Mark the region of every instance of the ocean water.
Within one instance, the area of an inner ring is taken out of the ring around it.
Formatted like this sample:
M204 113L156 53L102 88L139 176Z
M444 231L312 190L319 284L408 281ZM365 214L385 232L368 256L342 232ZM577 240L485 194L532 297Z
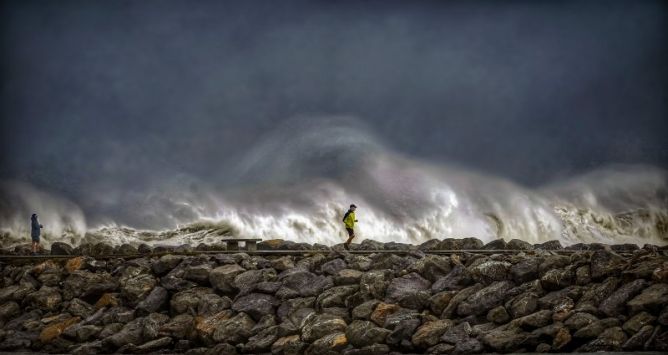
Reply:
M85 203L87 209L63 196L23 182L5 181L1 183L0 241L4 247L29 242L30 214L36 210L44 227L43 242L63 241L73 244L102 241L113 244L142 243L171 245L217 242L221 235L269 239L278 238L295 241L331 245L345 241L345 234L341 219L350 202L358 205L357 241L368 239L418 244L433 238L477 237L484 241L515 238L535 243L556 239L566 245L583 242L654 244L668 244L668 172L649 166L612 166L557 180L543 186L529 188L500 177L470 170L451 164L439 164L405 155L395 151L360 127L338 126L334 124L301 127L297 133L290 125L273 132L229 168L224 183L181 174L179 179L158 180L142 201L121 199L123 186L109 188L109 194L115 197L105 210L112 213L88 212L92 202ZM146 221L150 225L138 228L115 216L114 209Z

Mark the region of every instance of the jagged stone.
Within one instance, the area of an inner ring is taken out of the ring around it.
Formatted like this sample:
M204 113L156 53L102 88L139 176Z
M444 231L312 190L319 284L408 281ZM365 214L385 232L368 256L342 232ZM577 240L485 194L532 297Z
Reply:
M506 310L503 306L497 306L499 307L492 308L487 314L486 319L491 322L497 323L498 324L502 324L506 323L511 319L510 316Z
M438 279L432 284L431 289L434 293L445 291L459 290L471 284L473 280L468 270L464 266L460 264L456 264L447 275Z
M347 326L344 320L339 317L327 314L322 314L320 315L314 315L308 318L301 330L302 332L302 340L308 343L311 343L319 339L328 335L335 334L338 332L345 332Z
M513 286L512 282L508 281L497 281L486 287L481 289L465 299L457 306L457 313L462 316L475 315L479 315L485 313L489 310L501 304L506 296L506 292L512 288Z
M644 310L652 312L658 312L662 307L668 303L668 284L658 283L650 286L643 290L640 294L636 296L627 303L627 304L632 315Z
M416 273L410 273L410 274L397 278L393 279L387 289L386 300L389 302L395 302L404 307L415 309L420 309L427 304L427 300L431 295L429 290L430 290L431 283Z
M73 255L74 251L73 247L66 243L60 242L55 242L51 244L51 255Z
M658 318L648 313L643 311L635 315L623 324L622 329L627 333L631 335L637 333L643 326L650 325Z
M251 317L242 312L231 318L223 320L215 329L213 333L213 340L217 342L226 342L232 344L237 344L245 342L252 334L252 329L255 324Z
M251 316L254 320L258 321L265 315L269 314L273 315L276 306L280 305L280 301L274 297L270 295L259 293L250 293L250 294L240 297L232 304L232 310L239 312L243 312Z
M453 322L450 320L439 320L427 322L420 326L413 335L411 340L414 345L420 348L427 348L435 345L439 342L440 338L445 332L449 328L453 326Z
M349 343L354 346L359 348L379 343L384 343L387 336L391 331L377 326L373 323L369 321L355 320L347 327L345 332Z
M621 271L627 263L625 259L611 250L603 249L601 250L596 250L591 257L591 275L592 279L597 280L610 276L615 276L621 273Z

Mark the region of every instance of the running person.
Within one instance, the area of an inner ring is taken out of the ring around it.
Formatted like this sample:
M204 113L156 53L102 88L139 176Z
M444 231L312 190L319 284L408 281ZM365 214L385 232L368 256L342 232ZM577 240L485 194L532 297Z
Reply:
M346 230L348 234L348 238L343 247L347 250L349 250L349 246L352 240L355 236L354 231L354 226L357 221L355 215L356 206L353 204L351 204L349 210L344 214L343 221L345 225Z

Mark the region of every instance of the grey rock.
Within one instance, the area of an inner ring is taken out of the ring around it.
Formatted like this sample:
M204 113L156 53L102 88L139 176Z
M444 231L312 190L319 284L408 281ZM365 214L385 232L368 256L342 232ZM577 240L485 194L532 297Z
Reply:
M641 328L647 325L652 325L657 317L654 316L648 313L643 311L635 315L623 324L622 328L626 333L630 334L634 334L638 332Z
M51 255L73 255L74 251L73 247L66 243L60 242L55 242L51 244Z
M607 316L616 316L620 314L624 311L625 305L629 300L638 294L650 284L647 281L642 279L638 279L623 285L602 302L599 307L599 310Z
M513 287L513 283L509 281L498 281L476 292L471 296L461 302L457 308L457 313L462 316L475 315L479 315L484 313L493 308L502 304L508 290L509 290Z
M371 315L375 308L380 302L380 301L373 299L363 303L356 307L352 311L352 315L353 319L369 320Z
M209 274L209 281L212 287L225 293L229 293L233 292L234 288L234 281L237 276L242 273L246 271L246 270L235 263L231 263L233 264L228 264L212 269Z
M482 249L487 250L503 250L508 249L507 244L504 239L497 239L492 241L491 241L485 245Z
M507 243L507 247L508 249L517 250L532 250L534 249L533 245L525 241L518 239L512 239Z
M542 310L537 312L536 312L529 315L512 320L510 324L516 326L526 329L534 329L546 326L547 325L552 322L552 311L548 310Z
M222 322L215 330L213 334L213 340L216 342L224 342L232 344L244 343L252 335L251 331L255 324L251 317L242 312L235 316Z
M419 348L428 348L435 345L439 342L441 337L447 329L453 326L453 321L449 320L436 320L434 321L430 321L423 324L416 330L411 339L412 343Z
M339 258L336 258L321 265L321 271L326 274L333 275L337 274L339 271L344 269L348 266L347 265L345 261Z
M627 263L626 259L625 259L616 253L610 250L602 249L604 250L596 250L591 257L591 277L595 280L599 280L605 277L618 275Z
M421 276L429 281L433 282L449 274L451 270L450 259L446 257L431 254L419 259L411 265L408 271L416 272Z
M662 283L658 283L650 286L643 290L640 294L636 296L627 303L630 313L634 314L644 310L651 312L658 312L662 307L668 303L668 284Z
M520 260L521 261L511 266L510 271L512 278L517 284L521 284L538 278L539 273L538 271L541 260L537 258L531 257Z
M232 305L232 310L239 312L243 312L251 316L256 321L260 320L265 315L269 314L273 315L276 306L280 304L279 300L274 297L273 296L261 293L252 293L239 297Z
M306 320L305 325L301 328L302 333L301 337L304 342L311 343L325 336L341 332L345 332L347 326L344 320L340 317L327 314L319 314L321 315L314 314Z
M158 286L153 288L147 296L137 304L136 309L140 315L144 315L155 312L161 310L165 308L168 302L168 291L162 287Z
M281 291L285 289L284 294L291 294L286 292L287 291L294 291L294 294L302 297L315 296L327 289L333 286L333 278L317 275L302 269L292 269L280 274L278 279L282 281L282 286L277 293L277 297L282 298L288 298L280 296Z
M77 316L82 318L86 318L93 314L94 310L93 306L86 302L77 298L75 298L70 301L68 306L67 311L74 316Z
M256 334L250 337L247 342L242 348L243 352L250 353L256 353L265 352L269 350L274 342L279 338L278 336L279 330L277 326L272 326L262 330Z
M629 351L635 350L639 350L643 349L645 343L649 340L652 335L654 331L654 327L650 325L645 325L632 335L622 346L623 349Z
M597 338L584 345L577 349L577 351L587 352L610 351L622 351L622 346L627 340L627 336L620 327L615 327L607 329Z
M358 285L348 285L344 286L338 286L330 288L326 290L316 297L316 309L321 309L329 307L344 307L346 306L345 302L346 298L358 291L359 287Z
M528 334L515 327L507 327L503 326L495 329L485 334L481 339L485 345L496 351L505 352L519 348L522 343L528 338Z
M559 250L563 249L562 245L561 244L558 240L552 240L542 243L533 245L535 249L546 250Z
M355 320L347 328L345 332L349 343L358 348L371 345L378 343L384 343L386 338L392 331L378 327L373 323L369 321Z
M507 280L509 277L509 271L511 267L510 263L504 261L488 260L467 269L474 280L481 283L488 284L497 281Z
M432 284L431 289L433 293L444 291L459 290L471 284L473 280L468 270L464 266L460 264L456 264L447 275L442 277L438 279Z
M426 304L428 299L431 295L429 290L430 290L431 283L416 273L410 273L410 274L397 278L393 279L387 289L386 299L391 302L395 302L404 307L415 309L420 309Z
M502 324L506 323L510 320L510 316L506 310L503 306L498 306L496 307L491 309L487 314L486 319L491 322L497 323L498 324Z
M440 318L451 318L458 307L462 302L466 300L484 287L480 284L476 284L476 285L466 288L458 292L450 301L447 306L443 311Z
M178 266L182 261L184 257L179 255L168 254L162 256L156 261L151 265L153 271L156 275L160 276L165 274L169 272Z

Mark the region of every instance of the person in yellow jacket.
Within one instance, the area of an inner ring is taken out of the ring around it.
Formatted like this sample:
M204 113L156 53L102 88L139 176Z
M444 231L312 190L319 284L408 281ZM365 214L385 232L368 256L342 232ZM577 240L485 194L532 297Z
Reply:
M343 221L345 225L346 230L348 233L348 240L344 243L344 247L347 251L349 249L349 245L355 236L354 231L354 226L357 221L355 215L356 205L351 204L349 210L344 214Z

